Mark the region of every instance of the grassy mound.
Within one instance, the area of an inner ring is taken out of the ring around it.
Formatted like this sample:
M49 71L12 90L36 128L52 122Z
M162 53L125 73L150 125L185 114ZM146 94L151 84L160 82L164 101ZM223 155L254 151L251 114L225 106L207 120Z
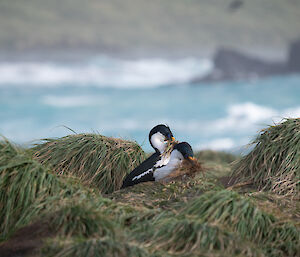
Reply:
M101 257L105 256L110 257L116 257L114 256L125 257L130 256L143 257L150 256L147 252L138 246L131 243L126 243L113 240L110 238L88 238L90 239L76 238L67 240L63 240L60 238L56 238L58 239L49 241L48 246L44 248L42 252L42 256L46 256L67 257Z
M154 222L152 227L147 227L148 232L144 236L146 240L152 249L159 250L163 249L169 253L174 253L178 256L184 256L193 254L195 256L200 253L206 253L212 251L222 251L227 256L231 256L241 254L253 256L260 256L253 247L249 247L241 242L237 236L233 233L225 230L215 225L204 222L202 220L190 218L166 217L157 219L159 221Z
M261 190L270 190L279 194L300 197L300 119L288 119L278 125L269 127L261 132L253 143L255 147L251 152L240 160L234 167L232 176L238 178L238 182L252 181L255 187Z
M0 145L0 223L1 239L5 238L16 229L28 223L32 218L40 213L42 209L46 208L49 202L55 199L60 199L67 196L74 195L83 193L78 188L73 186L62 179L60 179L51 171L27 155L26 152L6 141L1 141Z
M207 192L198 198L191 202L183 209L181 214L195 216L199 218L204 222L211 222L215 224L219 224L226 227L230 230L239 234L241 237L246 238L252 242L261 245L265 252L269 251L276 252L276 255L268 254L271 256L297 256L300 252L300 230L296 228L293 224L287 223L281 224L274 216L262 211L253 204L248 198L240 196L238 193L227 190L222 190L218 191L211 191Z
M191 215L196 215L205 221L210 222L216 222L220 224L231 226L243 236L250 238L254 238L259 241L267 237L269 229L275 220L273 216L265 214L255 207L248 199L241 197L238 193L227 190L222 190L218 191L210 191L202 195L191 202L188 205L183 211L184 214Z
M35 152L34 156L39 162L47 164L57 173L63 175L69 175L79 177L81 181L86 184L95 186L103 193L110 193L120 188L124 177L144 160L145 154L139 145L133 142L119 139L111 138L96 134L80 134L76 135L71 135L57 139L45 139L45 142L35 147Z
M115 236L114 226L113 222L100 211L99 202L92 201L92 199L82 199L72 198L69 202L47 217L49 227L55 234L63 236L76 236L87 237L96 235L102 237L106 236L113 237ZM58 205L62 206L61 200Z
M85 178L83 172L87 172L89 167L102 165L100 155L105 156L109 154L112 161L107 170L111 171L111 167L117 163L116 158L125 155L123 145L118 156L112 155L106 143L106 153L102 147L98 148L100 135L75 135L56 140L25 150L6 141L0 141L0 225L1 237L0 248L1 256L110 256L201 256L206 257L247 256L251 257L266 256L300 256L299 203L288 197L283 197L272 192L256 192L254 188L233 186L226 190L221 178L228 178L230 163L235 157L222 153L208 152L199 159L206 164L208 159L219 167L209 166L207 172L197 173L190 171L194 176L166 183L149 182L143 183L104 195L100 195L93 182L90 189L86 184L91 181L91 177ZM106 179L107 187L115 188L115 181ZM143 153L138 146L137 151L132 150L132 159L138 151L142 157ZM44 160L38 161L32 157L33 153L38 159L44 156ZM56 164L63 168L63 173L53 162L59 159ZM64 140L70 140L74 143L68 146ZM197 168L185 166L186 169ZM96 142L87 139L94 138ZM64 155L59 158L59 153Z

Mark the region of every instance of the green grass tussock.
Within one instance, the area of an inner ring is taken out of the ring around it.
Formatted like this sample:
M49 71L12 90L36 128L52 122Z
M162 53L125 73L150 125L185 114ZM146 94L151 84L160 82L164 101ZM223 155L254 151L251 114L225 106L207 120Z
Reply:
M0 223L1 239L5 238L16 229L26 224L35 216L48 206L51 200L58 199L78 193L78 189L76 189L64 180L60 179L50 170L28 156L18 148L6 141L1 142L0 155L0 161L1 165L0 170ZM3 160L5 160L6 164L5 166Z
M252 256L260 256L255 250L244 246L240 247L241 243L234 234L221 229L217 226L206 223L198 219L172 218L161 218L155 225L155 229L152 229L151 241L150 242L151 248L158 249L163 249L171 253L175 253L180 256L193 253L200 251L203 253L210 251L221 251L227 254L231 253L232 255L236 255L242 253Z
M101 257L105 256L110 257L116 257L114 256L123 257L131 256L140 257L146 257L150 255L147 252L138 246L132 243L126 243L118 241L113 240L110 238L87 238L89 239L78 238L66 240L60 238L55 239L48 242L47 246L42 250L42 256L69 257Z
M273 215L263 212L252 203L248 198L240 196L238 193L227 190L222 190L218 191L211 191L207 192L198 198L191 202L183 209L181 214L195 216L205 222L211 222L215 224L220 224L248 239L254 243L261 244L265 251L269 251L271 249L276 249L277 256L297 256L300 252L300 230L296 228L293 224L287 223L280 223Z
M139 145L134 142L118 139L106 137L98 134L76 134L57 139L44 139L45 142L36 146L35 151L34 158L43 163L47 164L58 174L76 176L84 183L98 188L103 193L110 193L116 190L120 189L124 177L144 160L145 154Z
M218 191L210 191L202 195L198 198L188 204L182 213L189 215L195 215L205 221L212 222L218 222L216 223L227 225L233 228L241 234L242 236L260 241L264 239L268 236L268 232L275 219L273 216L262 212L253 205L250 200L240 196L238 193L227 190L222 190Z
M24 153L24 150L19 147L18 146L11 143L5 138L3 137L1 141L0 139L0 167L7 165L8 162L19 153Z
M256 206L263 211L270 213L280 222L285 222L292 223L300 229L300 202L293 199L275 194L271 192L259 191L261 192L252 192L247 195Z
M237 163L233 169L232 177L237 177L240 182L249 180L253 182L254 186L260 190L268 190L282 195L300 198L300 118L296 119L287 119L279 125L271 126L260 133L253 143L255 145L254 149Z
M76 236L87 237L95 235L102 237L106 236L115 237L115 224L106 216L101 212L99 207L95 201L84 199L79 201L76 198L71 200L71 202L67 204L49 216L49 228L57 234L64 236Z
M281 224L276 224L272 227L270 231L268 240L265 240L266 243L265 248L265 252L267 252L269 257L270 256L274 256L275 257L280 256L284 257L285 256L299 256L300 254L300 230L298 229L293 225L289 223L285 223Z
M238 157L221 153L206 151L197 157L210 166L206 172L194 174L195 176L166 183L149 182L118 190L126 173L143 160L145 154L138 145L132 142L108 138L93 133L69 136L54 140L49 140L30 149L23 149L5 140L0 141L0 254L12 253L16 256L53 256L58 257L121 256L160 257L164 256L243 257L271 257L300 256L299 203L295 199L276 194L272 191L257 191L255 187L241 187L244 183L233 185L227 189L231 163ZM291 164L297 155L287 148L281 154L283 162L285 154L292 156ZM27 249L32 245L32 250Z

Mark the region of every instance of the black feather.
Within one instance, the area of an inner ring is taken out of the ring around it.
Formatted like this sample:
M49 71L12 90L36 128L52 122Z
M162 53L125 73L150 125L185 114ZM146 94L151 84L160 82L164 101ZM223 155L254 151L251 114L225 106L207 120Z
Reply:
M135 185L136 184L149 181L154 181L153 172L150 172L141 177L141 178L133 180L133 178L137 176L154 167L154 166L161 158L160 154L156 152L153 154L143 162L137 167L129 174L126 177L123 182L121 189L124 188Z

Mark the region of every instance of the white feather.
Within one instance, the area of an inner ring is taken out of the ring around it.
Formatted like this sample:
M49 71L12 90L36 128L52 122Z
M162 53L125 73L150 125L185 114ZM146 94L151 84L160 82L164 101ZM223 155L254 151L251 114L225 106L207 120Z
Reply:
M163 153L165 151L167 144L167 142L165 136L159 132L156 132L158 133L153 134L150 139L151 142L154 148L158 149L160 153Z
M173 150L169 158L169 161L165 166L158 168L154 171L154 175L155 181L160 181L164 179L166 177L173 171L178 167L184 158L182 154L177 150L175 150L177 149Z
M168 164L170 160L170 155L166 156L163 155L161 159L153 166L155 167L159 167L164 166Z
M152 170L153 169L148 169L148 170L144 172L139 175L132 178L132 181L136 180L137 178L137 180L144 176L145 175L151 172Z

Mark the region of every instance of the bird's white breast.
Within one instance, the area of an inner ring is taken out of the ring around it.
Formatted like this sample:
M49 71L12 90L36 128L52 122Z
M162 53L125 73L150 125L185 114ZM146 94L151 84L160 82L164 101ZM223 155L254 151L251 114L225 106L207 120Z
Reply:
M183 159L183 158L182 154L178 151L177 150L173 150L169 158L169 160L167 164L165 166L158 168L154 171L154 175L155 181L160 181L164 179L166 177L180 165Z
M170 160L170 155L166 156L164 154L159 161L153 166L155 167L159 167L164 166L168 164Z

